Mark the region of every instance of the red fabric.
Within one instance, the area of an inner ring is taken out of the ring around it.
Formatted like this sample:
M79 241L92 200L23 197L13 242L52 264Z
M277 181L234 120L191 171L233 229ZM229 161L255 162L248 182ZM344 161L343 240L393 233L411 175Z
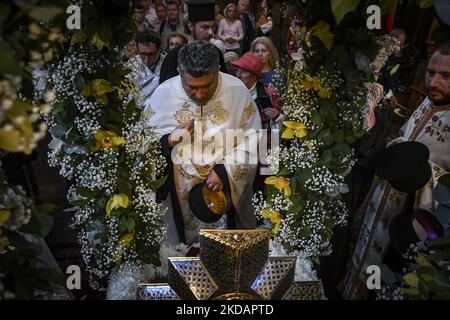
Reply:
M250 72L257 76L259 79L262 75L262 70L263 66L260 59L257 55L253 53L247 52L239 59L235 61L233 61L230 63L240 68Z
M380 33L381 35L390 33L394 27L394 22L391 13L387 12L381 18L381 28Z

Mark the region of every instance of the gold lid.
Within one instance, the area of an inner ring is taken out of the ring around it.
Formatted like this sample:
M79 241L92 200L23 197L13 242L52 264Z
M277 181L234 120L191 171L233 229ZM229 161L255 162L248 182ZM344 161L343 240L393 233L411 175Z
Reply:
M202 195L206 205L208 206L209 210L215 214L220 215L226 213L227 205L227 200L225 195L223 191L216 191L216 192L209 189L206 185L207 184L203 184L202 189Z

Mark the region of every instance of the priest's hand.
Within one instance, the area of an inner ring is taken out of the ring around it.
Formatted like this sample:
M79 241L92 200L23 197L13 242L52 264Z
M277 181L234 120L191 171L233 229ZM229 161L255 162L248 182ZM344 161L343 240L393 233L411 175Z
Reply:
M223 182L214 170L211 170L208 175L206 180L206 184L209 189L215 192L219 191L223 189Z
M168 140L170 147L174 147L177 144L182 141L181 137L185 136L187 131L190 136L192 141L194 130L194 121L193 119L189 121L188 121L181 125L175 128L170 135L169 134Z

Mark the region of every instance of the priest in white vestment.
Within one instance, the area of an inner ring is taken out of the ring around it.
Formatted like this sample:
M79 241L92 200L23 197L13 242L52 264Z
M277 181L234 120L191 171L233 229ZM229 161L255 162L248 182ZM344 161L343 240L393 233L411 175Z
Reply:
M428 95L400 131L400 137L392 141L389 145L410 141L420 142L428 148L430 154L428 162L431 169L431 177L425 185L415 192L413 209L424 209L435 214L438 203L433 196L433 190L436 186L440 177L444 174L450 172L450 40L438 48L429 61L426 77L426 87ZM365 280L372 274L367 272L369 266L381 261L384 257L390 244L389 229L389 224L392 218L399 214L403 214L407 203L408 193L396 190L387 180L375 179L369 193L360 210L363 215L360 232L343 286L343 294L346 299L365 298L369 292ZM414 159L414 154L410 154L411 159Z
M178 67L180 75L167 80L156 89L145 108L145 113L152 113L149 122L160 138L163 153L169 162L169 176L166 188L169 194L164 194L161 199L168 209L164 219L168 226L168 243L173 245L184 241L187 245L197 242L200 229L225 227L243 229L251 229L256 227L256 219L252 205L252 187L257 166L257 132L261 127L261 121L258 110L246 87L239 79L219 71L219 60L217 49L210 43L197 41L181 47L178 57ZM189 193L195 185L204 182L211 191L219 191L228 186L232 204L232 214L225 215L216 223L206 224L193 215L189 202ZM224 173L227 181L223 181L224 177L220 172Z

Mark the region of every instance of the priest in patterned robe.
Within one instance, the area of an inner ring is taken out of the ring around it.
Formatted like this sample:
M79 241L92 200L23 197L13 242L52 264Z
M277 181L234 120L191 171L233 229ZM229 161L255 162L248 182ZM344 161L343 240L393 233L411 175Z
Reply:
M216 49L212 43L197 41L185 45L181 48L178 57L178 68L180 75L167 80L156 89L145 108L145 114L151 114L149 125L154 127L162 146L162 151L168 162L168 181L159 191L157 197L169 208L163 220L168 226L168 244L176 244L183 242L189 245L197 241L200 228L227 228L252 229L256 227L256 219L252 205L252 187L257 166L258 131L261 127L261 121L257 107L244 84L238 79L219 71L219 57ZM215 192L228 188L231 205L230 211L215 223L204 223L194 216L190 206L189 193L198 183L205 183L206 187Z
M424 209L435 214L438 203L433 196L433 191L442 175L450 171L450 40L440 46L432 56L427 67L426 82L427 96L419 107L400 130L400 137L392 141L390 145L410 141L420 142L428 148L430 154L428 162L431 169L431 177L426 184L409 197L407 193L395 189L388 181L376 178L373 182L367 197L360 209L356 214L360 216L360 227L356 243L342 288L343 296L348 299L363 298L367 297L369 292L365 281L372 274L367 272L369 265L384 263L390 245L389 228L390 221L394 216L407 213L406 207L417 209ZM410 154L411 160L416 155Z

